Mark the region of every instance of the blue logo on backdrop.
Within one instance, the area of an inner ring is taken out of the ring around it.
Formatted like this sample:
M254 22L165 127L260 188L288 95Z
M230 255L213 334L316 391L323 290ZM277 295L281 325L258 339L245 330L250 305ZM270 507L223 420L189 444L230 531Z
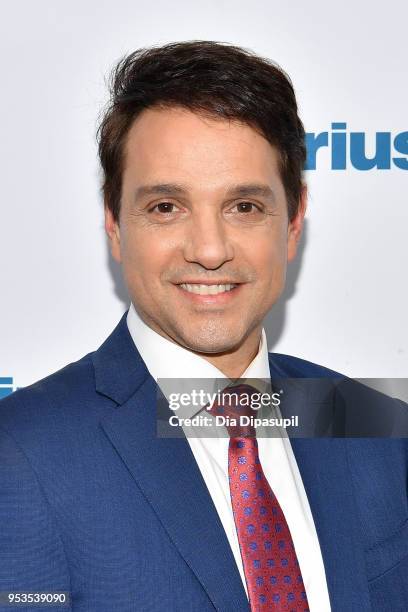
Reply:
M331 158L331 170L345 170L349 165L355 169L365 171L374 169L383 170L390 170L392 165L403 170L408 170L408 131L401 132L392 137L391 132L375 132L375 147L372 153L367 153L367 149L371 150L374 140L370 134L367 138L365 132L347 132L347 123L333 122L331 126L331 132L311 133L306 133L307 160L304 170L316 170L318 150L327 147ZM396 157L395 152L404 155Z
M16 389L15 385L13 383L13 378L11 377L0 377L0 400L5 397L9 395L15 391Z

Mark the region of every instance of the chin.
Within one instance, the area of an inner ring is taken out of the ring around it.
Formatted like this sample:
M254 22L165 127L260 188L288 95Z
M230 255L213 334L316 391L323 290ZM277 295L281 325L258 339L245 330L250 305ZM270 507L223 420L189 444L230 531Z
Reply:
M198 330L187 335L184 328L181 337L185 346L194 352L215 354L216 353L222 353L230 351L239 346L243 338L241 335L237 334L236 327L234 331L225 328L218 333L210 332L209 334L208 330Z

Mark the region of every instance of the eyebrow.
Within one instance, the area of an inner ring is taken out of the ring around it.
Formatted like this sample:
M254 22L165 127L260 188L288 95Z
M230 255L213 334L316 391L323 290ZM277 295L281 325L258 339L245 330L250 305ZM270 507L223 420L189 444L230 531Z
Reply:
M275 202L276 197L274 191L269 185L254 183L244 183L232 186L227 190L226 195L232 197L242 197L255 196L267 198ZM135 193L135 200L145 196L159 194L171 196L184 196L188 194L188 189L181 185L176 183L157 183L159 184L143 185L138 188Z

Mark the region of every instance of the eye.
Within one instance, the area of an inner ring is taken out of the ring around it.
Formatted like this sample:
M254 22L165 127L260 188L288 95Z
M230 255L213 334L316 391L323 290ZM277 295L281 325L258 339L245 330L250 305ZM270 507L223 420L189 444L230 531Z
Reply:
M149 212L158 212L162 214L168 214L174 212L175 206L175 204L170 202L160 202L150 209Z
M231 223L246 224L255 224L264 223L267 218L267 212L265 206L261 203L256 203L249 201L241 201L233 204L224 212L225 216Z
M250 213L259 211L259 208L254 204L250 202L241 202L236 205L238 212L243 213Z
M252 202L247 201L243 201L237 203L231 208L229 212L234 214L238 213L239 215L246 216L259 216L263 214L263 209L261 205L258 205Z

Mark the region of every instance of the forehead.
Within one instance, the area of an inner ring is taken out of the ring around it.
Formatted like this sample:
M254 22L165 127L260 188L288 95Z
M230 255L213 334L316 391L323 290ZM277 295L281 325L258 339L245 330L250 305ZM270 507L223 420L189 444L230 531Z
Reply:
M125 143L124 172L124 180L145 181L147 177L160 180L170 180L176 177L180 180L216 185L236 179L251 181L278 182L279 178L277 150L260 134L247 124L216 118L210 118L182 108L153 108L143 111L134 122L130 129Z

